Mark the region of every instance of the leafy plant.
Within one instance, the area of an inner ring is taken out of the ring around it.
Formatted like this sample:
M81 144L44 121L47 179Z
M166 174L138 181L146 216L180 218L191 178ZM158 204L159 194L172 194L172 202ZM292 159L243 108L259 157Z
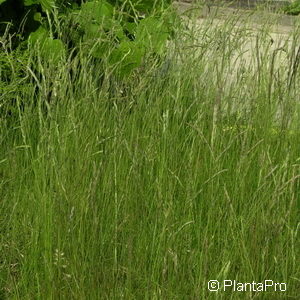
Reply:
M171 25L162 18L163 10L170 1L151 1L147 0L127 2L127 1L100 0L86 1L80 5L75 2L70 5L64 4L65 2L57 0L23 0L18 14L12 21L16 23L22 23L21 18L26 12L30 17L25 23L33 22L35 26L29 27L21 39L23 44L27 43L29 47L41 47L39 52L44 61L51 59L54 64L61 58L66 56L66 50L71 44L71 50L77 47L85 47L94 58L101 59L110 56L108 62L112 65L118 65L118 70L121 76L127 76L136 68L140 66L146 53L150 52L156 55L162 55L171 32ZM71 29L63 35L60 28L62 24L69 25ZM144 14L144 18L140 19L140 14ZM6 1L1 0L1 4ZM12 3L7 0L7 4ZM65 20L70 20L69 24Z
M284 12L290 15L299 15L300 13L300 0L296 0L294 1L290 4L283 8Z

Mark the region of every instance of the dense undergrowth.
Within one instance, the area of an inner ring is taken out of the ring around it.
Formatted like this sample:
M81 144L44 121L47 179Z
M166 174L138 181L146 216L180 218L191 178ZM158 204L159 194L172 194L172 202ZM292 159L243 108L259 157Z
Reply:
M284 12L290 15L299 15L300 13L300 1L298 0L293 0L295 1L291 1L293 2L289 4L284 7L283 12Z
M45 55L40 44L18 47L11 52L12 36L8 34L1 37L0 110L0 299L262 299L298 299L300 278L299 261L300 150L299 87L299 32L297 28L277 44L271 44L267 24L257 32L250 31L246 20L236 28L239 16L228 18L221 26L215 26L210 17L198 28L193 25L173 27L173 38L158 56L153 49L144 55L141 63L123 77L119 67L133 49L128 49L113 63L109 57L117 47L113 44L108 44L107 55L99 60L83 42L57 59L50 53ZM270 289L266 292L208 292L207 283L211 279L247 282L270 280L287 284L287 291L280 292ZM65 46L64 32L74 33L62 22L60 36ZM254 48L244 50L250 37Z

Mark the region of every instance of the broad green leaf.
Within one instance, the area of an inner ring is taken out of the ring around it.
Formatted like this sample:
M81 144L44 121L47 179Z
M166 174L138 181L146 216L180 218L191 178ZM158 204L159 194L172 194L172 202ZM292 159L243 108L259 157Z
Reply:
M163 51L166 45L167 40L169 36L169 32L168 28L163 21L157 18L153 17L148 17L140 21L141 22L137 25L136 34L136 42L146 48L144 49L149 49L159 54Z
M118 21L111 19L111 22L105 26L98 24L91 24L86 25L83 40L91 51L92 56L96 58L103 58L109 53L109 49L113 48L115 44L119 41L123 41L128 39L125 34L122 27Z
M110 36L114 35L121 39L125 37L125 35L122 27L118 21L112 19L104 18L102 23L101 24L97 23L86 23L84 27L85 32L87 36L91 38L91 37L96 38L100 36L98 35L102 35L103 32L108 31Z
M41 1L39 0L24 0L24 5L27 6L38 4L40 4Z
M7 0L0 0L0 5L6 1Z
M127 37L124 32L123 28L119 22L117 21L115 21L112 28L113 32L119 39L119 40L123 41L121 40L127 40Z
M40 26L36 31L31 33L29 36L28 40L31 45L34 46L38 43L42 46L49 34L49 32L44 27Z
M145 52L144 48L139 47L139 45L134 42L126 41L124 41L120 43L119 47L113 50L110 57L109 61L111 65L118 65L119 70L121 76L125 76L129 75L132 71L133 70L141 65L143 56L144 56Z
M44 44L41 49L41 54L44 59L49 62L54 64L58 63L59 60L65 57L65 49L64 45L62 41L58 39L55 39L47 38L44 43Z
M35 32L31 33L28 40L30 45L34 47L38 47L39 48L42 59L49 62L56 63L60 60L59 59L63 58L66 54L64 45L62 41L58 39L53 39L49 37L49 33L44 27L40 26Z
M110 47L111 49L111 45L110 41L106 40L99 42L93 45L91 51L91 55L96 58L104 58L109 52Z
M112 46L112 42L103 29L100 25L93 24L89 24L86 29L86 34L84 35L83 42L84 40L86 46L90 49L92 56L96 58L102 58L107 54L109 50Z
M35 16L32 18L36 21L37 21L41 23L42 21L42 17L41 13L37 12L33 15Z
M125 22L125 25L124 23L123 28L129 32L130 34L134 35L136 31L137 25L136 23L132 22Z
M102 29L99 24L95 24L91 23L85 25L85 31L84 40L95 39L98 37L99 38L105 38L105 34L104 34Z
M102 23L104 18L112 18L114 10L113 6L105 1L93 1L91 2L87 2L82 5L79 17L79 22L83 25L87 23L88 22L97 22L95 23L101 24Z

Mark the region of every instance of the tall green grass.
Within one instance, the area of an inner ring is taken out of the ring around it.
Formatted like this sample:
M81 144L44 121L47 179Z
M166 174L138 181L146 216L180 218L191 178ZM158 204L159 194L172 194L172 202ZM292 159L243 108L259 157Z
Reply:
M11 82L2 86L0 130L0 264L0 299L270 299L297 299L300 292L299 247L300 156L299 79L299 31L291 32L280 51L270 45L267 24L256 35L245 22L236 28L238 17L231 17L217 27L209 17L200 27L190 26L188 30L179 29L170 45L166 60L161 63L149 59L132 77L121 80L103 64L97 65L83 49L71 60L67 60L57 67L42 65L38 75L34 69L34 52L22 58L23 73L15 76ZM240 282L262 282L267 279L287 283L287 292L208 292L207 283L211 280L235 279ZM22 62L10 59L8 51L1 56L8 60L13 70ZM246 46L250 38L254 47ZM104 82L98 80L104 71ZM8 104L14 102L14 111Z

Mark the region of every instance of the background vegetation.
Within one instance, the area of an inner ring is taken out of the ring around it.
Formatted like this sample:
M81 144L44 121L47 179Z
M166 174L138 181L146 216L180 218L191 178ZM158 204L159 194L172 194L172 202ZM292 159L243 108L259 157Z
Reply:
M298 299L300 274L299 261L300 149L299 112L299 32L296 27L281 47L270 50L270 38L267 24L255 36L255 48L249 54L248 63L241 58L250 34L246 20L237 28L238 16L229 17L221 26L215 26L209 17L200 28L190 24L183 26L172 9L139 9L121 4L120 9L111 2L99 1L87 2L72 9L47 7L44 1L36 1L27 6L36 9L34 16L38 27L20 32L8 23L2 32L0 62L0 299ZM266 279L287 283L287 292L241 293L231 291L215 293L208 292L207 282L213 279L235 279L241 282L261 282Z
M299 15L300 13L300 2L299 0L295 0L293 1L292 2L292 3L286 6L283 11L288 14L293 15Z

